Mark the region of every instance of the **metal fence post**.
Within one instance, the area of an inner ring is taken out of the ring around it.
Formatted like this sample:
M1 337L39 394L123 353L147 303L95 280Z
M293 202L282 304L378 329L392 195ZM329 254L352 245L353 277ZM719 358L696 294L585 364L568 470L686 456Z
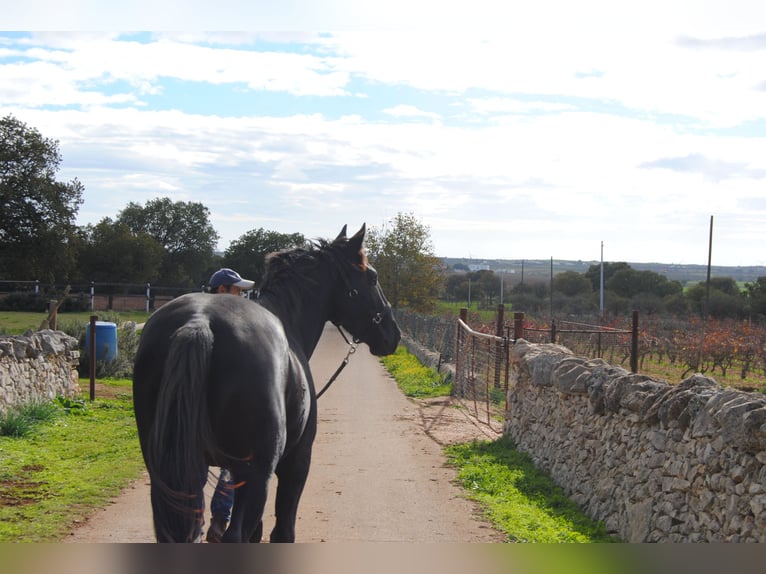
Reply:
M501 388L502 354L503 352L503 342L495 342L495 362L494 385L496 389ZM504 305L500 304L497 309L496 325L495 336L502 338L504 334Z
M462 339L464 335L463 329L458 322L456 335L455 372L455 380L453 386L453 394L460 396L462 392L461 363L463 362L461 354L463 343ZM468 308L461 308L459 314L460 321L467 324Z

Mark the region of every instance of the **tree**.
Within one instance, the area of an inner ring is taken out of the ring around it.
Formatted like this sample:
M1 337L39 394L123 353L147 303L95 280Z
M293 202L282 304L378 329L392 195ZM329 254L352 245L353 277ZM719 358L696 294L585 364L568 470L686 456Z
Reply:
M701 282L687 289L686 295L689 300L692 309L704 315L706 310L709 316L720 319L725 318L742 318L746 315L747 300L740 290L735 280L729 277L717 277L710 280L709 299L706 282Z
M133 233L126 224L113 221L109 218L104 218L95 226L87 226L85 229L87 237L86 245L82 248L79 261L80 272L84 279L100 282L141 283L154 280L158 277L165 252L162 245L147 233Z
M435 304L443 279L444 268L441 262L433 253L429 228L421 223L413 214L398 213L389 225L379 229L371 228L368 233L366 241L368 257L379 273L380 283L394 307L405 306L418 311L429 311Z
M274 231L268 231L261 228L249 231L232 242L225 251L222 262L224 266L234 269L242 276L255 281L257 285L261 283L265 270L265 258L269 253L304 245L306 241L305 237L299 233L285 234Z
M534 315L539 315L548 312L550 307L550 300L549 281L534 280L526 283L521 282L514 285L510 292L509 299L513 309Z
M35 129L9 115L0 120L0 224L0 271L3 275L23 280L39 279L52 282L57 278L66 279L76 263L76 230L75 219L82 200L83 185L76 179L66 182L58 182L55 177L62 160L57 141L45 138Z
M574 271L565 271L554 276L552 280L552 288L554 292L558 292L570 297L580 295L590 296L593 292L591 283L585 275Z
M604 282L605 286L615 273L625 269L632 269L627 262L604 262ZM600 292L601 278L601 267L600 263L595 265L591 265L584 275L590 281L594 292Z
M450 301L467 301L469 294L469 273L452 273L447 275L444 287L446 298Z
M683 289L681 285L678 281L669 281L665 276L649 270L642 271L638 271L628 266L614 273L607 282L605 280L605 288L613 291L623 297L632 298L641 293L649 293L661 298L680 293Z
M491 308L496 298L499 299L500 285L500 278L491 270L484 269L470 273L471 283L472 299L479 302L481 307L482 301L485 308Z
M117 215L117 222L126 225L134 235L147 233L163 246L165 253L158 281L170 284L187 285L199 285L207 282L206 274L209 270L219 236L209 221L209 211L202 203L194 202L172 201L168 198L158 198L147 202L145 206L132 202Z
M745 293L748 300L749 308L750 312L755 315L760 315L766 317L766 277L760 276L753 282L745 283Z

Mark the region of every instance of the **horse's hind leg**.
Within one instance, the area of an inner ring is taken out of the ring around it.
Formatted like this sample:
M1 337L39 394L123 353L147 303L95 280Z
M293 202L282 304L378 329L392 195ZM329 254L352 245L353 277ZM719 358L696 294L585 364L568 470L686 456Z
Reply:
M307 478L310 464L311 450L309 445L309 449L298 449L282 460L277 467L276 472L278 480L275 509L276 519L275 526L270 535L270 541L274 543L279 542L295 542L295 527L298 506Z
M222 538L222 542L260 542L263 528L262 520L268 493L268 484L271 472L265 473L258 471L252 471L244 473L233 470L235 485L234 503L232 513L232 518L230 524Z

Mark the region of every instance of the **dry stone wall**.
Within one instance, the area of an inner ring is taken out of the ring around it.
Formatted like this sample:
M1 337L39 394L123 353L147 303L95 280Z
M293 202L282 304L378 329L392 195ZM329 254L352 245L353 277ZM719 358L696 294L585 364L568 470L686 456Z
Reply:
M76 397L80 392L77 369L79 358L79 345L76 339L60 331L44 330L36 332L28 332L24 335L0 337L0 415L15 407L37 399L50 400L57 396Z
M505 433L564 489L590 516L603 521L611 532L628 542L766 542L766 397L759 393L748 393L720 387L715 380L697 374L675 385L604 363L575 356L565 347L549 344L535 345L519 339L512 350L516 373L509 390Z

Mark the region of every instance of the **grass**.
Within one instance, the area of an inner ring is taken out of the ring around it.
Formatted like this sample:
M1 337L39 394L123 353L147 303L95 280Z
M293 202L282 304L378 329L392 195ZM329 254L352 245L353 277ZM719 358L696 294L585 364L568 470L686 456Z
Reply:
M0 417L0 436L5 436L19 438L28 436L38 424L50 421L56 416L58 409L56 403L47 402L36 400L17 409L9 411Z
M497 309L497 305L489 309L480 308L476 302L472 302L470 308L467 301L453 302L438 300L435 313L440 314L451 314L458 318L462 308L468 309L469 315L473 321L486 322L494 322L496 317ZM506 305L506 313L510 309L510 305Z
M129 393L130 381L100 381L109 388L112 398L98 399L94 402L62 399L51 403L52 415L34 420L23 436L0 436L0 542L55 542L67 535L77 522L118 494L131 481L139 476L143 466L133 414L132 399ZM81 381L81 386L84 390L88 385Z
M443 376L434 369L422 365L416 357L408 352L404 346L399 346L394 354L383 357L382 362L395 379L399 387L407 397L424 398L450 395L452 386Z
M602 522L593 521L582 513L577 505L566 497L563 491L544 473L535 468L529 456L516 450L509 438L502 438L492 442L478 442L449 446L445 449L449 462L458 469L458 480L468 493L470 498L480 503L493 525L506 534L510 542L564 543L569 542L583 543L616 542L608 533Z
M508 438L502 438L492 442L476 442L449 446L444 449L449 461L458 471L458 478L470 498L479 502L488 518L498 530L506 534L509 542L613 542L602 523L593 521L582 513L579 509L546 474L536 469L528 456L516 450ZM383 363L395 379L398 385L407 396L421 398L450 395L451 388L434 369L424 366L401 345L395 354L382 358Z
M0 334L15 335L22 334L28 330L38 330L43 320L47 317L47 313L39 312L0 311ZM108 313L105 311L98 311L92 312L89 311L85 312L74 312L58 313L58 322L67 321L78 322L84 325L88 323L91 315L103 316ZM137 323L144 323L149 316L146 312L136 311L118 313L121 321L134 321ZM111 315L115 314L112 312L107 312Z

